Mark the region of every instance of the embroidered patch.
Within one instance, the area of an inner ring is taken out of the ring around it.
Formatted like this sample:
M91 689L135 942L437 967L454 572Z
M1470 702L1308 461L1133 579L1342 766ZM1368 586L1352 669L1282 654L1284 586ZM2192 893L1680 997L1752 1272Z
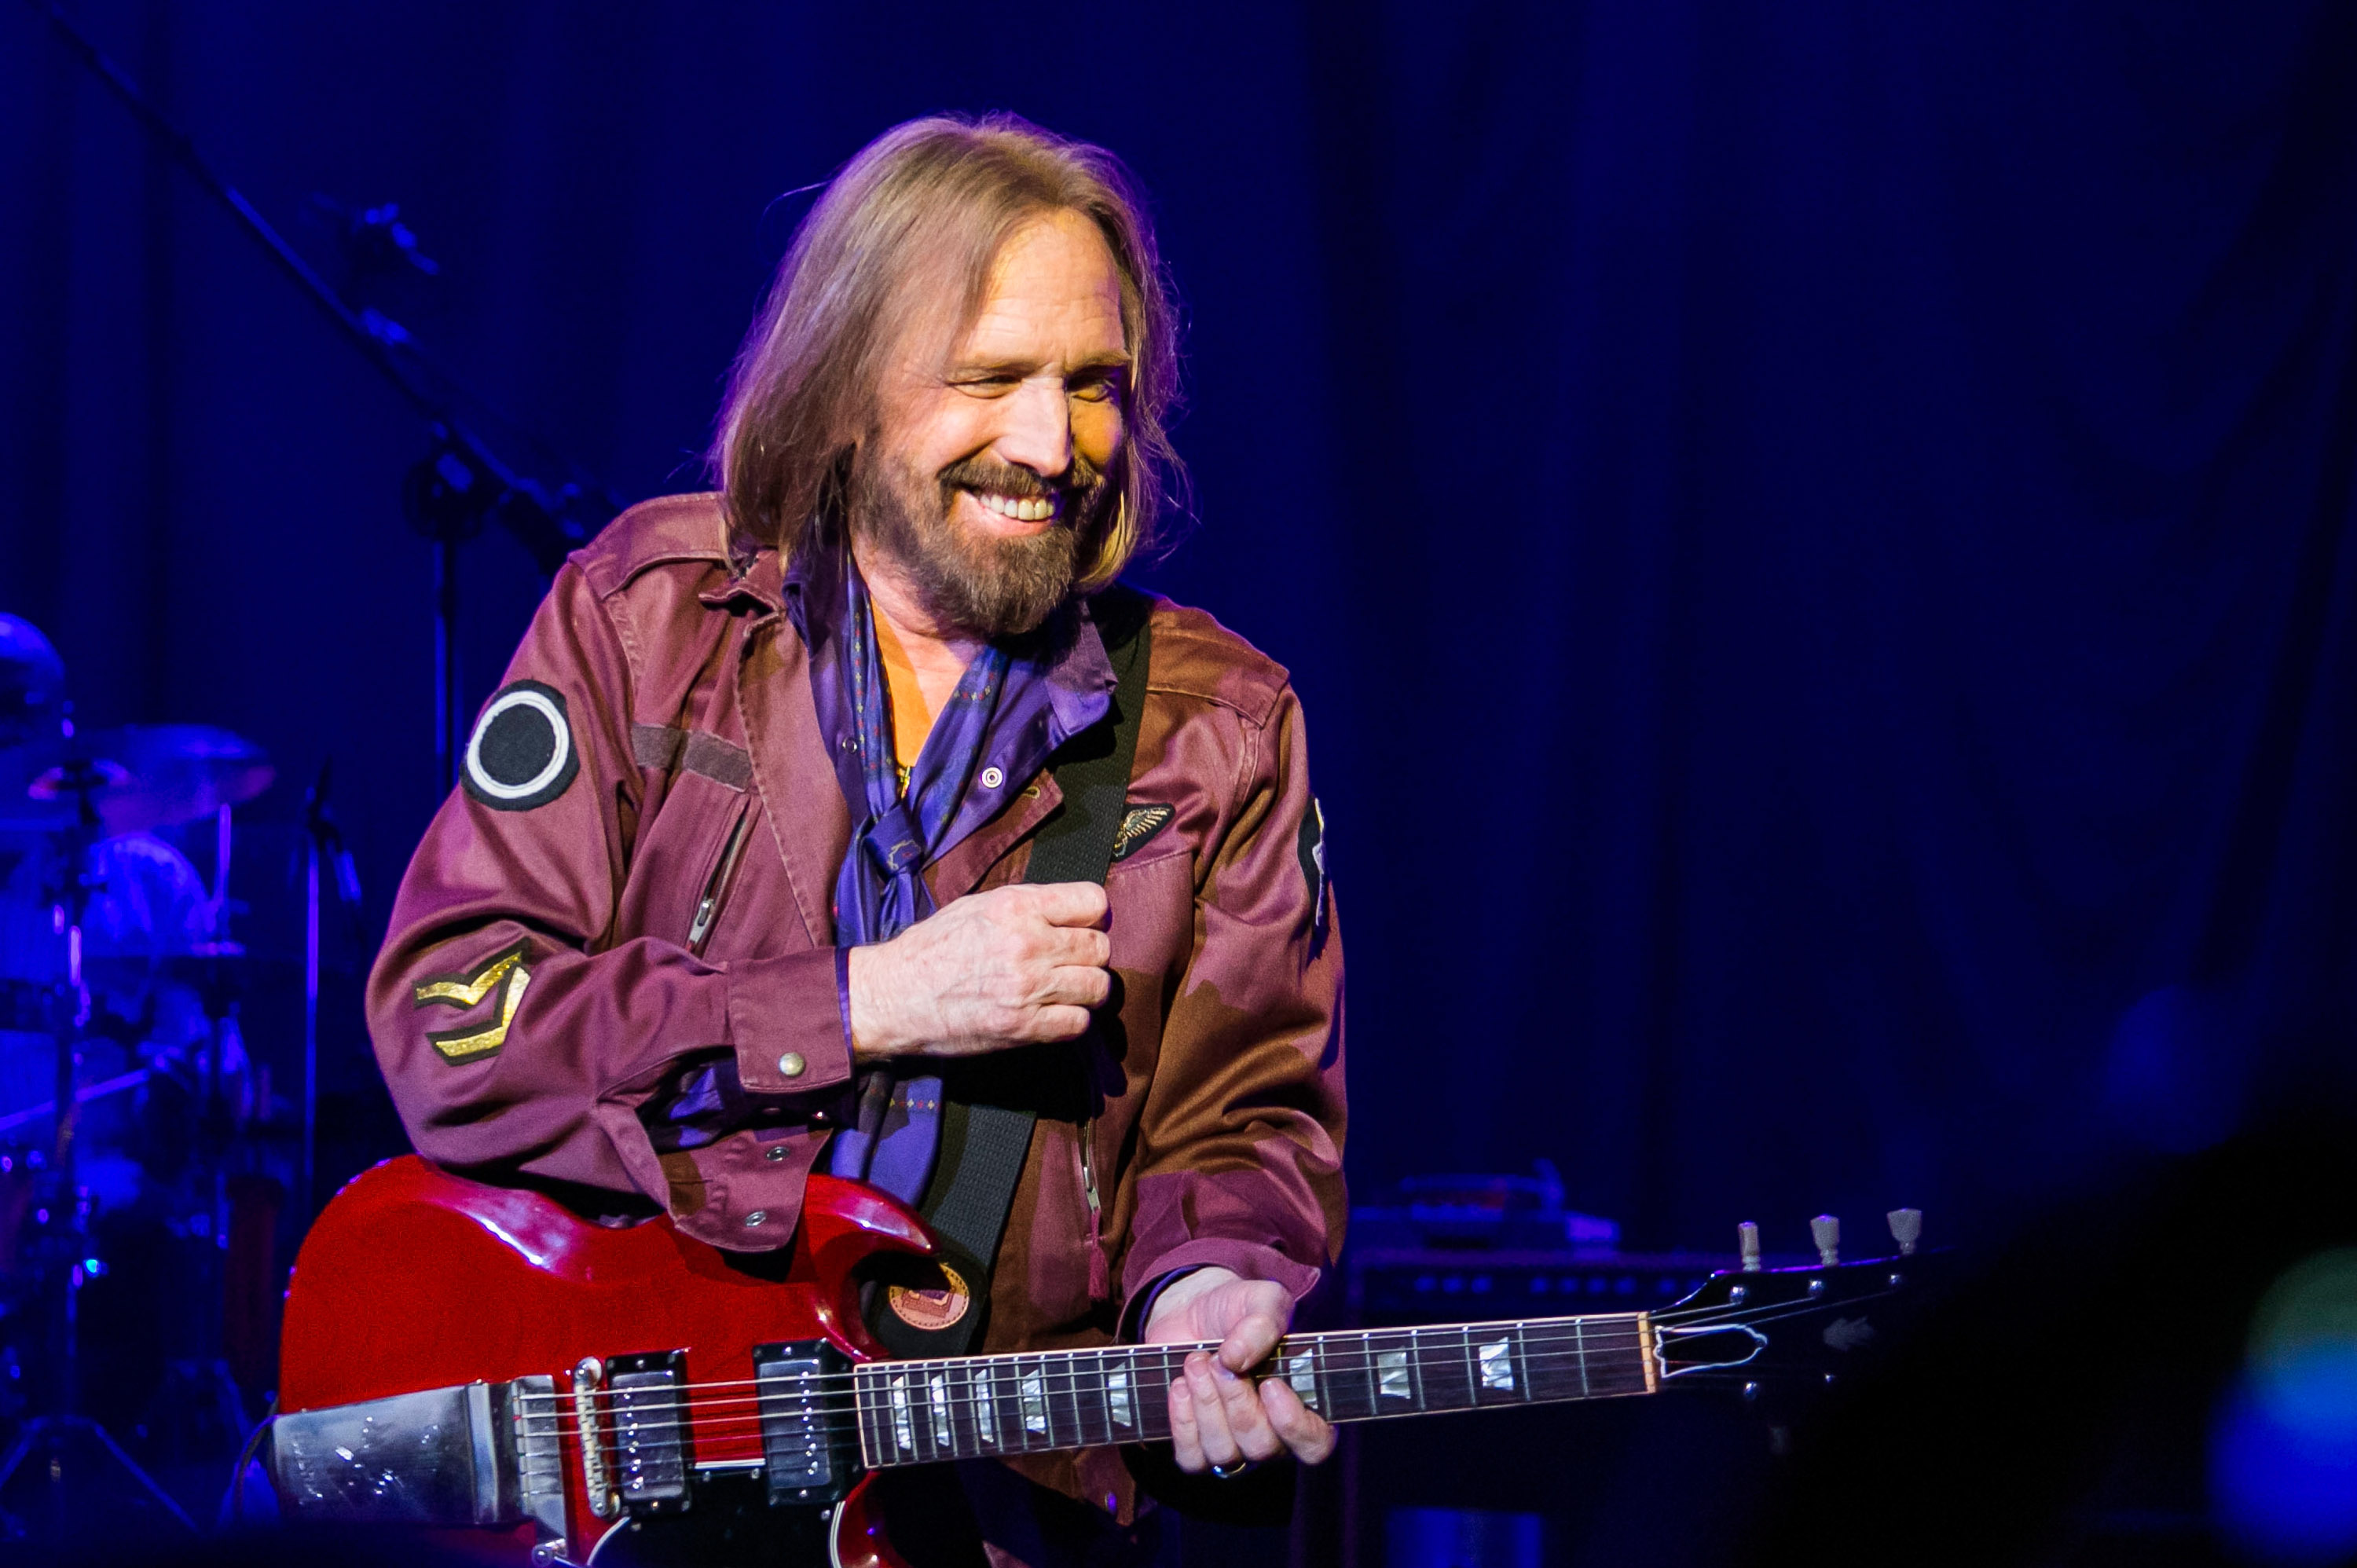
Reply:
M1316 927L1321 933L1325 918L1325 901L1327 873L1322 809L1314 796L1302 820L1297 843L1300 863L1311 895Z
M945 1263L938 1264L946 1284L945 1289L917 1289L896 1283L888 1286L887 1298L891 1310L910 1326L929 1332L949 1328L963 1318L971 1304L970 1289L961 1274Z
M1175 816L1175 809L1167 803L1131 807L1127 811L1115 836L1112 861L1118 862L1125 859L1163 830Z
M470 1060L497 1051L504 1043L532 974L523 961L528 952L528 944L521 940L494 956L472 974L436 977L416 983L413 988L414 1006L442 1005L470 1011L498 989L500 995L498 1016L490 1025L428 1033L426 1038L441 1056L453 1062Z
M521 811L543 806L561 797L578 772L578 758L564 696L553 687L529 680L515 682L496 693L484 709L468 742L462 771L464 787L476 800L496 810Z

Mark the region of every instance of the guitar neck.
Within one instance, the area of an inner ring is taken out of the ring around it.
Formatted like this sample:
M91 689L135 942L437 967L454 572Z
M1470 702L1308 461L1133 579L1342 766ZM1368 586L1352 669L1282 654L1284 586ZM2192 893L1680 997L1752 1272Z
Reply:
M1211 1345L1124 1345L1087 1350L871 1363L856 1369L855 1384L862 1446L868 1467L1159 1440L1169 1436L1167 1391L1189 1354ZM1287 1337L1258 1375L1287 1382L1309 1409L1336 1423L1654 1392L1653 1327L1645 1314L1617 1314L1439 1326L1322 1333Z

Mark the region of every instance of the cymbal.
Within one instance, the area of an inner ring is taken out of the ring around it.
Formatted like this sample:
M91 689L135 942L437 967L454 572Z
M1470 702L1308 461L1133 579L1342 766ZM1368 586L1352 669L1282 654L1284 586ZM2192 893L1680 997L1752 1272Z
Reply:
M47 638L29 622L16 616L0 613L0 745L13 745L55 728L54 713L62 691L64 677L63 662Z
M0 809L16 827L48 822L59 828L73 825L81 796L88 795L105 833L116 835L203 819L225 805L237 805L263 792L275 773L261 747L221 727L196 725L129 725L13 747L0 755ZM9 805L10 800L28 801L24 809Z

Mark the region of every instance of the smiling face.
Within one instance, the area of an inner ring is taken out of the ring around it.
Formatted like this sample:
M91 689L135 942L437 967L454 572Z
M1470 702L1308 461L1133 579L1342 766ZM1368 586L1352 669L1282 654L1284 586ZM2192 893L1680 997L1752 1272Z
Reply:
M885 375L876 431L854 458L849 499L853 533L863 553L878 551L907 578L943 628L980 637L1006 636L1037 628L1071 592L1082 535L1100 527L1115 494L1110 477L1125 440L1124 396L1128 364L1118 268L1097 228L1081 214L1060 210L1021 226L1000 251L980 310L944 355L928 351L940 336L917 330Z

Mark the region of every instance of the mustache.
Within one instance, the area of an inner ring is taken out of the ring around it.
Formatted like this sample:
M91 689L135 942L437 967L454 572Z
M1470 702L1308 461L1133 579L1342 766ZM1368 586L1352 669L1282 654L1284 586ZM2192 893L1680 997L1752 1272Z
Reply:
M1027 468L978 456L960 460L941 470L938 478L945 506L960 489L1005 495L1024 499L1053 499L1061 496L1072 500L1085 500L1099 492L1104 480L1102 468L1076 452L1068 469L1051 481ZM1070 518L1072 509L1063 508L1059 514Z

